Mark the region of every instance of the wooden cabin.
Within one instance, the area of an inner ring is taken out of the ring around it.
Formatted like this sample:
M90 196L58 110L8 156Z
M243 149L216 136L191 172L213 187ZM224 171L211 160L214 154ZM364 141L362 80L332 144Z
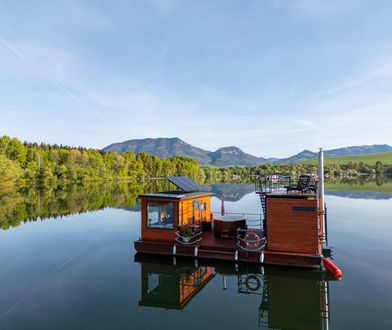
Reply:
M141 240L150 240L175 241L175 233L179 227L188 224L192 226L201 226L207 229L211 220L210 213L210 199L211 193L193 192L168 192L164 193L160 193L140 195L142 220L141 223Z
M139 196L141 204L141 239L144 241L163 241L174 242L178 228L187 224L191 226L200 227L206 230L210 230L211 226L211 215L210 204L211 192L202 192L200 187L199 187L186 177L168 177L168 180L180 190L176 190L158 193L144 194Z
M267 250L269 251L297 253L311 255L321 255L322 249L322 234L321 232L322 224L320 220L318 209L318 201L315 194L311 193L289 193L277 191L265 195L266 203L266 209L265 234L267 238Z

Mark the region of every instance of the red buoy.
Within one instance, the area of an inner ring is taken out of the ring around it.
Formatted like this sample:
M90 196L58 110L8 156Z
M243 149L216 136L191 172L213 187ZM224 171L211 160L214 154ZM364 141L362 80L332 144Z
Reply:
M323 264L326 270L332 274L335 278L340 279L342 276L342 272L333 262L326 258L323 259Z

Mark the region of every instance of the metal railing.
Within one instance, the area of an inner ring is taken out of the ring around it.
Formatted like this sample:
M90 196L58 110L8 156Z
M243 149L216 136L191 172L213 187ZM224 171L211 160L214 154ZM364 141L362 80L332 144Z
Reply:
M192 236L183 236L180 234L180 230L177 230L175 233L176 237L175 238L176 242L186 245L198 244L202 239L202 231L200 230L193 230L192 232Z
M278 190L282 190L292 183L292 177L290 176L278 175L269 175L263 176L258 174L255 178L255 191L257 192L264 193L268 193L273 192Z
M307 174L303 175L290 175L292 176L284 175L265 175L267 176L259 175L255 176L255 189L256 193L269 193L274 192L280 190L295 190L293 191L299 190L307 192L317 192L317 184L318 180L317 175L313 174ZM301 176L308 176L310 181L306 183L306 186L301 189L297 189L298 184Z
M261 229L262 227L263 215L259 213L230 212L225 212L224 215L238 215L243 216L246 221L247 227L250 228ZM211 213L215 216L222 216L221 212L213 212Z
M264 231L260 229L237 229L237 246L241 249L246 251L255 252L264 250L266 246L267 242L266 238L264 235Z

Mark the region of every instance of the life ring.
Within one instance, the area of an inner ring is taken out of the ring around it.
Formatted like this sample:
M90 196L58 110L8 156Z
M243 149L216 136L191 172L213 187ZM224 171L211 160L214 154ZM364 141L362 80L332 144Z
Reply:
M249 232L245 235L244 239L246 243L247 247L252 248L257 248L259 246L260 238L255 232ZM249 242L249 238L253 238L253 242Z
M252 275L247 276L247 277L245 281L245 285L247 289L253 292L257 291L260 289L261 285L259 278L255 275L252 274Z

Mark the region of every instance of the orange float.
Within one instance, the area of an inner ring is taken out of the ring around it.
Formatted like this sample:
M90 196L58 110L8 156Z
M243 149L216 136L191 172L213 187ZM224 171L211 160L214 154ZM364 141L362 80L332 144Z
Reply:
M332 274L335 278L340 279L342 276L342 272L333 262L326 258L323 259L323 264L326 270Z

